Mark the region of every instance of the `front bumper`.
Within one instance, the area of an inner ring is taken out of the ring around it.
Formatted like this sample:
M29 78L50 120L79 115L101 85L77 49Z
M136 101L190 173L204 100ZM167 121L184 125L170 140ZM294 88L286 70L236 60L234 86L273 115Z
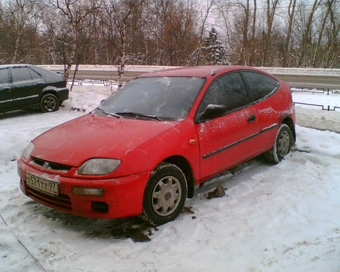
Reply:
M74 215L93 218L119 218L140 215L142 212L144 192L147 182L150 176L151 172L146 172L134 175L112 179L100 179L94 180L65 177L58 175L46 174L26 164L20 159L18 162L18 171L20 178L20 187L23 193L38 202L57 210L63 211ZM27 186L26 181L26 172L30 173L43 179L53 180L59 182L59 196L54 196L38 191ZM72 193L72 187L78 187L104 189L104 194L100 196L93 196L77 195Z

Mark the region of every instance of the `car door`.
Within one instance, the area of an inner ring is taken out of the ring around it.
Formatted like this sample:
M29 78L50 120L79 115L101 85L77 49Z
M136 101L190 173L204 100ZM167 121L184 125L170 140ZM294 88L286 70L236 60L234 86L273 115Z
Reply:
M6 110L11 108L12 104L12 98L10 94L10 85L9 80L10 82L9 73L9 69L7 68L1 68L0 71L0 111Z
M199 141L200 153L201 179L206 179L251 157L257 154L259 142L260 125L257 111L255 106L251 105L246 87L240 73L236 72L221 76L211 83L206 92L198 108L195 120L196 122L196 129ZM209 109L216 113L221 109L221 113L216 116L209 117L207 113ZM217 110L213 110L214 106Z
M245 79L251 98L255 103L256 108L258 113L258 117L261 122L262 129L259 150L262 152L266 151L273 146L276 135L278 128L279 119L282 112L287 108L285 99L281 97L278 93L274 94L279 87L279 82L275 79L269 76L265 75L261 73L250 71L243 71L242 74Z
M18 107L23 107L38 104L40 100L40 95L43 85L42 78L36 73L27 67L13 67L11 71L12 76L11 93L13 100L13 106Z

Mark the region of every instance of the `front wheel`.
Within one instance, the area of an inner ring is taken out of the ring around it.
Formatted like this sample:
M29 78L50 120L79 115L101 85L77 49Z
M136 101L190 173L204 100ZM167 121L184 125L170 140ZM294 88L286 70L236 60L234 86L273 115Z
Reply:
M276 136L275 142L273 148L265 153L265 156L267 160L271 163L277 164L278 163L288 154L293 143L293 138L292 133L288 125L284 124L281 124L281 125Z
M40 104L41 110L44 112L50 112L57 111L59 108L59 102L57 97L53 94L44 94L42 98Z
M143 217L148 221L156 225L161 225L173 220L178 216L183 209L187 194L187 184L185 176L181 169L173 164L167 163L163 163L159 165L151 176L145 190L143 206Z

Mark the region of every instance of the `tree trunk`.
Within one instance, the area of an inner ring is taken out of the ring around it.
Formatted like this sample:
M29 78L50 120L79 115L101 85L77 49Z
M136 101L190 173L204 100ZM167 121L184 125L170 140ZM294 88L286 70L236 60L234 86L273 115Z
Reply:
M313 67L317 67L317 64L319 60L318 58L318 54L320 54L321 44L322 39L323 35L323 33L330 10L328 8L327 10L323 20L319 33L318 37L318 41L315 48L313 57L312 61L312 65Z
M243 36L242 46L241 51L241 64L243 65L247 65L247 59L248 61L247 55L249 54L248 51L248 34L249 18L250 14L249 5L249 0L247 0L246 6L242 5L242 6L244 9L244 14L245 18L244 19L242 32Z
M118 81L118 88L120 88L123 86L123 82L125 70L125 66L126 42L126 23L124 20L122 23L122 35L121 39L122 43L122 47L120 59L120 66L118 70L118 76L119 74Z
M74 26L72 27L73 31L73 37L72 46L68 61L67 66L65 70L64 76L66 81L69 79L70 72L71 68L74 63L77 47L77 33L76 26Z
M289 20L287 34L285 41L283 56L283 66L288 67L290 66L289 56L290 44L292 31L292 27L294 19L295 10L296 6L296 0L290 0L290 1L288 9L288 16Z
M256 53L255 54L256 40L256 25L257 7L257 0L254 0L253 3L253 14L252 27L252 31L250 43L248 47L250 51L249 64L250 65L255 65Z
M17 62L18 53L21 36L21 32L22 33L21 27L19 27L18 30L16 39L14 48L14 52L12 58L11 63L14 64Z
M339 39L340 39L339 35L340 31L340 23L336 21L336 14L335 16L334 11L333 4L337 1L333 0L328 0L327 2L328 6L328 10L330 15L331 27L332 31L331 32L331 37L329 52L329 56L328 56L326 65L324 65L326 69L327 68L332 67L337 59L339 58L340 48L340 44Z
M269 65L270 67L273 63L272 44L272 29L277 6L279 1L280 0L272 0L274 1L267 0L267 29L265 37L264 46L265 44L263 55L263 64L264 66Z
M305 59L307 53L310 49L311 39L311 30L314 14L317 9L321 3L323 1L321 0L314 0L314 3L311 11L309 15L306 27L302 37L302 41L300 45L301 52L298 65L299 67L303 66L307 66L307 62L306 64Z

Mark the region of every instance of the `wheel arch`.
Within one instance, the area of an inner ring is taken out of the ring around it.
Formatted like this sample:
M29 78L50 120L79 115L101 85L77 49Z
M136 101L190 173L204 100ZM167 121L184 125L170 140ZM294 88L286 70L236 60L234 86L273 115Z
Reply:
M292 144L296 142L296 134L294 121L291 119L293 118L287 117L284 120L283 118L282 124L285 124L289 126L287 127L289 127L291 131L293 136L293 140L294 142Z
M44 88L41 93L41 98L46 94L54 94L58 99L59 100L57 89L56 87L52 86L48 86Z
M164 162L173 164L180 168L184 174L187 181L188 192L187 196L188 198L192 198L194 194L194 190L195 180L193 176L193 172L191 167L189 163L184 157L180 156L172 156L162 161Z

